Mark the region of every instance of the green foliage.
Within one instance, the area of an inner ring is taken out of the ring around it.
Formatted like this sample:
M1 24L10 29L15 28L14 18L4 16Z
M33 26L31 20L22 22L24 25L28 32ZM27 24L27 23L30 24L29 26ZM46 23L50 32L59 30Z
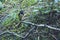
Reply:
M27 1L29 0L24 0L21 4L22 9L23 8L28 7L32 5L38 1L36 0L31 0Z
M14 21L18 21L19 19L18 20L18 15L17 14L12 12L13 13L11 13L5 17L5 18L2 24L5 26L11 25Z
M22 17L22 19L25 19L24 21L28 21L33 23L40 24L42 23L42 24L45 24L47 21L45 20L50 11L51 11L51 7L53 7L53 10L56 10L59 11L60 10L60 6L56 4L53 4L53 6L48 3L46 3L46 4L42 2L41 4L40 2L37 1L37 0L23 0L23 1L22 0L7 0L4 3L3 0L1 0L2 2L0 2L0 9L3 9L1 11L2 14L8 14L6 16L3 16L4 18L1 23L2 23L3 26L2 28L0 28L0 30L3 30L6 31L6 30L12 31L12 32L18 33L19 35L24 33L30 29L30 26L28 24L25 24L23 23L19 27L17 26L16 25L21 21L19 19L20 17L18 17L18 14L20 10L23 9L24 10L24 16ZM1 40L20 40L20 38L17 37L13 38L15 36L11 37L11 36L9 36L7 37L7 35L3 35L3 36L1 36ZM49 29L48 28L44 28L44 29L43 28L40 28L38 29L39 33L41 30L46 31L48 33L48 31ZM47 38L43 35L44 37L40 38L41 40L48 40L48 39L52 39L53 40L52 36L51 38ZM32 36L31 39L27 39L30 40L34 38ZM34 39L38 40L38 38L36 37ZM3 8L3 4L4 4L5 8ZM42 13L43 15L40 15ZM34 34L34 36L37 36ZM36 2L37 4L35 4ZM3 2L3 4L2 3ZM42 12L40 13L40 12ZM45 15L45 14L47 14ZM8 38L8 37L10 37ZM22 1L22 2L21 2ZM37 2L38 2L38 3ZM35 5L34 4L35 4ZM25 18L26 18L26 19ZM44 33L45 34L45 33ZM30 37L29 37L30 38ZM21 40L22 40L22 39Z
M5 0L0 0L1 2L5 2Z
M0 11L3 7L3 5L1 1L0 2Z

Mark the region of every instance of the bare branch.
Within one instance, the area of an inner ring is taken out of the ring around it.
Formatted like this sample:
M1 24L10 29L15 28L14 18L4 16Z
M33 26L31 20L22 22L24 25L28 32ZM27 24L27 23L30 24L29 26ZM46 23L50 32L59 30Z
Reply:
M6 31L0 34L0 36L7 33L13 34L13 35L18 36L18 37L25 38L32 32L32 30L34 30L36 27L40 27L41 26L41 27L46 27L54 30L57 30L60 31L60 29L59 28L56 28L45 24L40 24L38 25L38 24L35 24L30 22L22 21L22 23L29 24L31 25L34 26L34 27L31 28L26 34L25 36L22 36L17 34L18 33L10 32L10 31ZM35 27L35 26L37 26Z
M18 33L11 32L7 30L7 31L2 32L0 35L0 36L4 34L9 33L19 37L24 38L23 36L16 34Z
M9 33L22 38L26 38L32 31L33 29L34 31L35 27L32 27L26 34L25 36L18 35L17 33L8 31L8 30L0 34L0 36L4 34Z
M56 35L50 34L55 40L59 40L54 36Z
M25 39L32 31L32 29L33 31L36 27L35 26L31 28L24 37Z
M35 24L30 22L22 21L22 23L34 25L38 27L42 26L40 27L46 27L51 29L60 31L60 28L56 28L48 25L46 24Z

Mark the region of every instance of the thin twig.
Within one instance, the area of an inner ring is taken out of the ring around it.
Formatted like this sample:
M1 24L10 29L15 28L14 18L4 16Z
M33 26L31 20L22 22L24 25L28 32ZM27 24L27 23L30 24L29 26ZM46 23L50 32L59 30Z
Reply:
M58 40L53 34L49 34L56 40Z
M37 27L33 26L35 27L32 27L24 37L25 39L32 31L33 30Z
M7 30L7 31L2 32L0 35L0 36L4 34L9 33L19 37L24 38L23 36L16 34L18 33L12 32L11 32Z
M22 21L22 23L33 25L37 26L38 27L46 27L51 29L60 31L60 28L56 28L48 25L46 24L35 24L30 22Z
M4 32L1 33L0 36L4 34L9 33L22 38L26 38L32 31L33 29L34 31L35 27L32 27L26 34L25 36L18 35L17 33L8 31L8 30Z

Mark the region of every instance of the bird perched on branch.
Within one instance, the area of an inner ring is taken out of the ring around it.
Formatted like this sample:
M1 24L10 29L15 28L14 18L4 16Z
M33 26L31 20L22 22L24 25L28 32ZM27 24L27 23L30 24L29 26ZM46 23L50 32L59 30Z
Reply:
M24 15L24 10L21 10L18 14L19 19L20 21L18 25L19 28L21 25L22 18Z
M21 10L18 15L19 17L20 22L21 21L24 14L24 10Z
M29 17L25 17L30 14L26 13L25 12L24 10L21 10L18 15L20 21L23 21Z

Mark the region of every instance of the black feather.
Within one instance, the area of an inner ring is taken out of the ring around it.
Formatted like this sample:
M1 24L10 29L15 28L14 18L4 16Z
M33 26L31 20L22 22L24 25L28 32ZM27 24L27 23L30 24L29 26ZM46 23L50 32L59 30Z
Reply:
M20 14L24 15L24 11L22 9L19 14Z

